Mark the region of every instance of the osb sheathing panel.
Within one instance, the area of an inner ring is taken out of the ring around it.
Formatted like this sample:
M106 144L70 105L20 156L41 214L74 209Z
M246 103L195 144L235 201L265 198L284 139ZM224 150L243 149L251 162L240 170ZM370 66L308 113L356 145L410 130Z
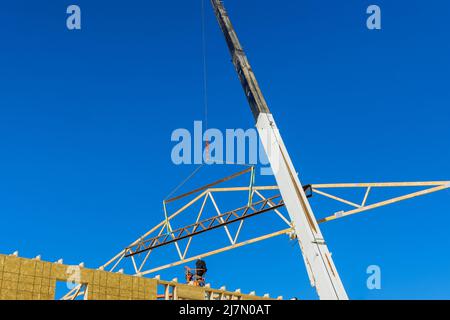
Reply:
M93 273L93 282L89 285L88 298L90 300L156 300L157 284L157 280L136 277L119 274L110 273L102 271L97 271Z
M197 287L186 285L177 284L176 287L176 294L179 299L192 300L205 300L205 289L198 287Z
M73 278L74 270L79 270L80 272L78 279L80 284L86 284L88 288L88 292L87 296L89 300L156 300L157 280L151 279L141 278L120 274L56 264L52 263L9 256L0 255L0 300L55 300L56 281L68 281Z
M8 256L4 256L0 255L0 300L53 300L55 295L56 277L51 273L52 264L50 263Z
M241 300L245 300L249 301L248 300L252 301L259 300L271 300L270 298L262 297L254 295L241 295Z

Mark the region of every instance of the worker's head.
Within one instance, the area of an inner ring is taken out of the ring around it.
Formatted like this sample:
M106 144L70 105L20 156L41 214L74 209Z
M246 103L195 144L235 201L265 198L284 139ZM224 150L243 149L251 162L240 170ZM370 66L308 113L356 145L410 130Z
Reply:
M205 261L198 259L196 263L196 272L198 276L203 276L207 271L207 267Z

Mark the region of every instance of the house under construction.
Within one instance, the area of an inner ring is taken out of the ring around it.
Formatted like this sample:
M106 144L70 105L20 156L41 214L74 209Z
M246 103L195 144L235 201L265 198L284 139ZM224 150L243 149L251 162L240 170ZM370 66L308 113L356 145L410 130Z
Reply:
M19 258L17 254L0 257L0 299L54 299L56 281L67 281L74 284L63 298L67 300L81 299L92 300L116 299L167 300L186 299L205 300L244 300L271 299L267 294L259 298L254 292L245 294L238 290L231 292L225 288L213 289L207 284L194 281L164 281L156 274L160 271L283 235L297 242L312 286L316 289L319 298L325 300L345 300L349 298L320 228L325 223L443 190L450 188L450 181L383 183L354 183L303 185L300 180L278 128L227 13L222 0L210 0L232 58L232 61L250 107L263 146L273 169L276 185L258 186L254 184L255 167L249 167L228 177L164 201L164 219L146 233L134 241L96 270L87 269L82 266L65 266L62 262L54 263L41 261L39 257L32 259ZM245 220L251 223L252 218L268 214L276 216L285 227L250 239L240 240L244 237L242 227ZM217 229L224 229L228 245L198 254L190 255L193 238ZM346 207L319 219L314 214L308 198L313 196L324 197ZM164 265L152 265L152 251L161 250L171 245L177 250L172 262ZM227 193L242 201L242 206L232 210L223 210L217 195ZM383 194L383 190L395 188L414 191L405 191L403 196L387 198L373 203L370 196L375 192ZM364 197L357 203L336 195L334 191L343 189L349 191L365 190ZM222 187L224 183L245 175L250 175L250 186ZM173 221L184 214L195 218L190 225L179 226ZM175 212L169 212L168 204L179 204ZM208 202L214 209L213 215L204 208ZM123 273L126 267L132 270L129 276ZM238 226L236 232L231 232L230 225ZM201 207L193 215L195 205Z

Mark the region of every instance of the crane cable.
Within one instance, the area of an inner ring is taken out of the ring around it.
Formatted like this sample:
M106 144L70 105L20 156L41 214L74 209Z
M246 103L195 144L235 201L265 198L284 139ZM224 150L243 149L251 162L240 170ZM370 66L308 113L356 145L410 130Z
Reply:
M201 23L202 45L203 71L203 94L205 131L209 130L208 129L208 109L209 105L208 92L208 75L207 52L207 37L205 4L205 0L201 0ZM210 158L210 144L209 137L205 136L205 146L206 162L209 162Z
M207 61L207 46L206 17L205 0L201 0L201 26L202 50L203 86L203 93L204 115L204 127L206 132L208 129L208 90L208 78L207 74L208 70ZM169 194L163 202L164 214L165 214L166 226L169 232L171 232L170 222L168 217L166 205L166 201L170 198L182 187L197 174L204 165L205 164L201 164L183 181ZM206 162L209 162L210 158L210 142L208 137L205 137L205 148Z
M205 0L201 0L201 32L202 42L203 86L204 121L205 132L209 129L208 119L209 100L208 95L208 75L207 52L207 30L206 17ZM168 233L172 233L172 229L167 211L167 203L170 198L189 181L202 169L205 163L200 165L183 181L167 196L163 202L164 213L165 217L165 223ZM251 167L249 191L248 202L249 207L253 201L254 188L255 182L255 167L250 165L243 165ZM210 142L209 137L205 136L205 147L206 163L208 163L210 159ZM227 161L221 164L228 164Z
M170 224L170 220L167 211L167 201L181 188L197 174L204 165L205 164L201 164L184 180L170 193L168 195L164 200L163 202L163 206L165 218L165 226L167 229L168 233L172 233L172 229Z

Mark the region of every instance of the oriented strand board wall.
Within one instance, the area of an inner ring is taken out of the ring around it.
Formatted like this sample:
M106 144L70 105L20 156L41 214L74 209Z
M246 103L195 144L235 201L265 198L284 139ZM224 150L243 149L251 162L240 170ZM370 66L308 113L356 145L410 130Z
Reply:
M9 256L0 255L0 300L55 300L56 281L63 281L76 280L77 283L83 284L87 284L88 290L88 300L156 300L157 280L152 279L140 278L126 275L57 264L52 263Z
M41 262L25 259L0 255L0 300L50 300L54 299L56 280L55 276L52 273L52 263Z
M92 282L88 282L88 300L156 300L157 288L157 280L137 277L120 274L101 271L95 271L93 274Z
M87 300L157 300L157 285L174 288L176 298L188 300L220 299L233 300L256 300L268 298L242 294L238 292L231 292L191 286L174 282L169 282L120 274L53 263L10 256L0 255L0 300L55 300L56 281L72 282L87 285Z
M178 299L187 300L205 300L205 289L200 287L196 287L187 285L178 284L176 287L177 297Z

